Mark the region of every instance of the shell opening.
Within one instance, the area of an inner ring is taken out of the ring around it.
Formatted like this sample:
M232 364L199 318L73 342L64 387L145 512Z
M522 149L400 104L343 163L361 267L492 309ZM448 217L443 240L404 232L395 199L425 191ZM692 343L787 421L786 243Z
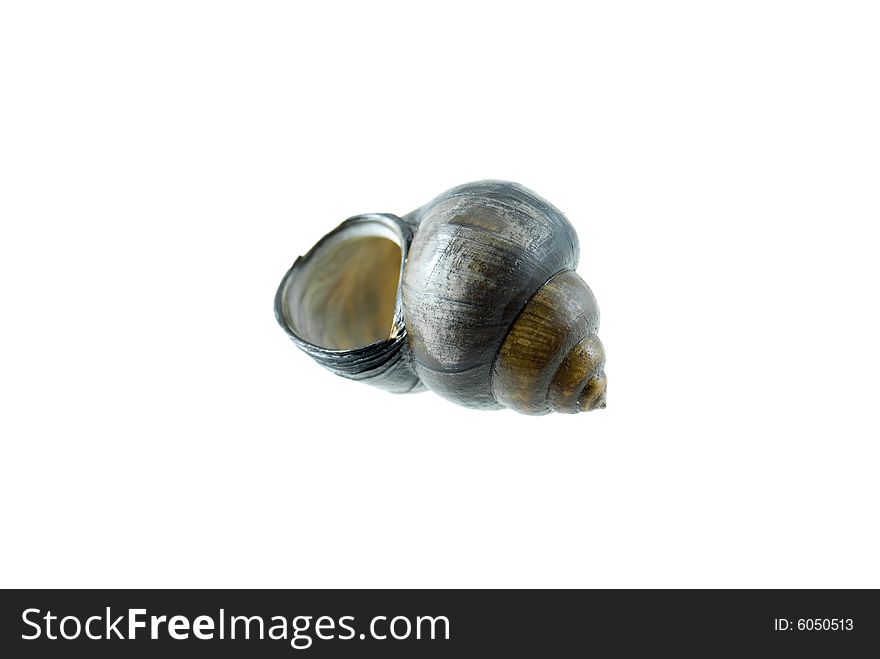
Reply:
M333 350L348 350L390 339L396 332L400 280L404 255L402 235L381 216L362 216L348 221L323 239L305 256L298 260L282 291L281 310L285 324L303 340L320 347Z

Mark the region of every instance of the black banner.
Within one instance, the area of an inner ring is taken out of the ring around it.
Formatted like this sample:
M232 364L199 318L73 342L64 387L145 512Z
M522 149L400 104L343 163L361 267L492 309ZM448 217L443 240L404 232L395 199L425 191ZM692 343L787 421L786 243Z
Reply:
M873 590L562 590L8 590L2 592L0 657L107 657L160 656L164 658L204 656L305 657L385 656L394 657L482 656L580 656L595 652L629 657L646 651L669 656L715 656L719 651L781 656L863 656L880 651L880 596Z

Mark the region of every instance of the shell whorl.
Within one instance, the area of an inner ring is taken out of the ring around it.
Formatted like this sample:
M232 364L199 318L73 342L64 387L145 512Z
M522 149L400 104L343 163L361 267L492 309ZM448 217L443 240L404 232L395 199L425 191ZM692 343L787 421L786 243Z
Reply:
M410 350L418 377L429 389L459 404L480 409L496 409L508 404L498 399L492 385L494 360L514 321L535 293L559 272L575 269L578 259L578 243L575 231L563 214L548 202L518 184L496 181L482 181L453 188L411 214L417 226L403 280L403 306Z
M497 401L507 407L526 414L538 415L552 412L575 413L605 406L604 349L596 334L599 324L599 310L594 296L582 278L573 271L567 270L556 275L536 292L513 324L496 357L493 367L492 390Z

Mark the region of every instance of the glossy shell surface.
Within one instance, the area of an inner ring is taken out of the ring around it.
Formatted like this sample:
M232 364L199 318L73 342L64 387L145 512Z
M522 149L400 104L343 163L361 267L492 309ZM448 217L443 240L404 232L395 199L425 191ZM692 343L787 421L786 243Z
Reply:
M575 271L579 256L578 239L572 226L558 209L521 185L500 181L482 181L455 187L403 217L385 213L356 216L342 223L294 263L281 282L275 298L275 316L295 344L320 364L339 375L400 394L429 389L458 404L477 409L509 408L532 416L554 412L572 413L605 406L604 348L598 338L599 310L591 290Z

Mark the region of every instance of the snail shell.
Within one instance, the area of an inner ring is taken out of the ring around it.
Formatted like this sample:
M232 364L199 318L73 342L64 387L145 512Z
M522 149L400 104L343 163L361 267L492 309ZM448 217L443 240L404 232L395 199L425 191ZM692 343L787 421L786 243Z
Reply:
M402 218L389 214L359 215L344 222L295 262L282 281L275 298L276 319L295 343L311 357L335 373L399 393L429 389L463 406L484 409L507 407L526 414L584 411L605 406L604 350L598 338L599 312L594 295L575 270L580 252L574 229L560 211L518 183L484 181L458 186Z

